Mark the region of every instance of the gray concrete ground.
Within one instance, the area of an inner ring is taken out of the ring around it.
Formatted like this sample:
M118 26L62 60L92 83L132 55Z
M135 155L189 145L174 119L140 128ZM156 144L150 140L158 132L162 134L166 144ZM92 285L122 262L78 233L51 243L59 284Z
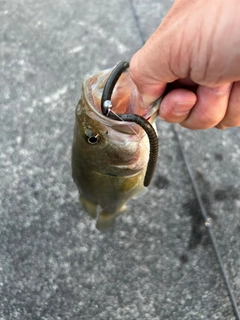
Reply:
M33 0L18 1L14 0L0 2L1 39L0 48L0 98L1 102L0 117L1 121L0 134L1 147L0 176L0 320L6 320L109 319L166 319L197 320L236 319L221 275L220 268L201 217L199 207L179 145L177 134L180 139L190 164L206 210L211 218L219 249L237 302L240 308L240 225L239 221L240 201L240 169L239 128L223 131L214 130L193 132L158 121L160 152L157 172L147 194L136 200L131 201L128 212L119 218L115 227L103 234L95 229L94 224L83 211L71 176L70 163L71 145L74 120L74 110L81 93L81 82L86 75L112 66L122 60L128 60L154 30L166 13L171 4L169 0L131 1Z

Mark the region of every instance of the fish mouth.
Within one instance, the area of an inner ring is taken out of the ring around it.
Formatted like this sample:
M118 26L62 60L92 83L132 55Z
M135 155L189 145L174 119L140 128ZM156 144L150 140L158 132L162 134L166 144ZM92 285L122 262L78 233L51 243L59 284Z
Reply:
M159 108L161 98L151 104L148 108L145 108L139 98L135 85L132 81L128 70L124 71L115 85L112 95L111 100L113 106L111 110L116 114L136 114L141 116L153 123L156 117L157 111ZM134 134L139 131L138 125L124 121L117 121L103 115L101 109L101 100L104 87L113 69L108 69L94 75L84 81L83 86L85 90L83 90L89 109L86 110L91 117L94 115L98 121L107 126L114 127L118 131L125 132L129 134Z

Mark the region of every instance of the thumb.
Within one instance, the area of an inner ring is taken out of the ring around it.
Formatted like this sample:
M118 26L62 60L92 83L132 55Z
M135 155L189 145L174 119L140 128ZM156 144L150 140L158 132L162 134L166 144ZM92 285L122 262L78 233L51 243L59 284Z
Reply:
M154 101L162 95L165 89L168 82L172 82L178 79L178 75L174 74L170 65L171 48L172 48L171 40L167 31L160 26L155 32L148 40L141 49L134 54L130 62L130 67L129 69L131 78L135 84L139 92L142 96L144 103L148 105Z
M135 53L130 62L130 66L129 70L132 81L134 82L146 108L161 96L165 90L166 86L166 82L157 79L157 75L151 71L153 62L148 57L145 50L142 48L136 53Z

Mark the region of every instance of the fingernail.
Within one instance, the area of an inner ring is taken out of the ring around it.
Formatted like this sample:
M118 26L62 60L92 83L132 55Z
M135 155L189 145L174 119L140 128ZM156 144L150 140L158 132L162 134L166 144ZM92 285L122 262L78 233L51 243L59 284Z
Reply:
M178 115L176 116L181 116L189 113L191 110L194 104L194 102L178 102L174 104L172 110L173 114Z

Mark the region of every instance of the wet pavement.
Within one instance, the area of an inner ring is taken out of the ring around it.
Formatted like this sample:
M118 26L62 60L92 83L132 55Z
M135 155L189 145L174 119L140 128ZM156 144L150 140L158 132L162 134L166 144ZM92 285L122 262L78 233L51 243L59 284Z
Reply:
M240 149L240 129L199 131L194 132L157 120L160 150L157 172L147 194L130 202L128 212L119 217L114 228L102 233L95 229L94 222L83 212L71 174L70 161L75 107L80 97L82 80L89 74L110 67L123 60L129 60L156 28L170 7L171 1L88 1L67 0L52 1L1 1L0 10L1 31L0 38L0 109L0 180L0 319L43 320L137 319L212 320L220 319L231 320L236 319L227 288L221 273L221 269L202 216L201 210L207 214L236 303L240 309Z

